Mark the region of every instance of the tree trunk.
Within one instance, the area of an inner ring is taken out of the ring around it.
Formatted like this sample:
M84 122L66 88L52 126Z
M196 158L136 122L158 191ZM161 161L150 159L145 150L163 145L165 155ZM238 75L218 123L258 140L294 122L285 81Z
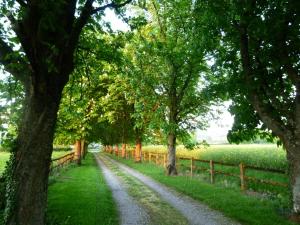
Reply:
M87 151L87 145L88 145L86 141L83 139L81 141L81 158L84 159L85 159L85 158Z
M88 147L89 143L87 142L85 142L84 149L84 158L85 158L88 152Z
M77 163L77 165L81 165L81 142L80 140L76 140L75 147L75 159Z
M300 140L298 141L290 141L287 145L286 143L285 147L287 151L287 158L289 165L290 189L291 189L292 199L293 213L300 215L300 151L299 153L300 145L299 147Z
M119 152L119 148L117 143L115 146L115 155L118 156Z
M47 200L48 179L51 156L53 149L52 145L53 141L54 129L57 117L57 113L60 99L60 95L55 97L50 95L42 87L38 86L42 90L31 90L31 93L26 95L26 101L24 107L24 112L19 134L17 138L16 143L12 150L15 157L15 162L12 161L11 174L11 178L8 183L8 197L6 207L7 214L5 220L5 225L43 225L44 223Z
M125 158L126 154L126 144L124 143L123 142L122 147L121 154L122 158Z
M137 137L136 140L135 156L135 162L136 162L140 163L142 160L142 139L139 137Z
M170 175L177 175L176 164L176 137L174 133L169 133L168 136L168 157L167 174Z

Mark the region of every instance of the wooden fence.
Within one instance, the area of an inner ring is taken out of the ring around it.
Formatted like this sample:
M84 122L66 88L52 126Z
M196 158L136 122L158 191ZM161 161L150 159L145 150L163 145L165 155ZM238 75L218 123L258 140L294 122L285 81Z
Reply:
M215 174L221 174L225 176L237 177L240 181L240 186L241 190L247 190L247 181L249 181L266 184L271 186L288 187L287 183L278 182L269 180L261 179L255 177L251 177L246 175L246 170L249 169L256 171L261 171L268 172L274 174L286 174L286 171L277 169L271 169L253 166L247 165L243 163L237 164L228 163L210 160L204 160L186 157L176 157L176 164L177 170L186 169L188 170L191 177L195 175L196 172L201 171L205 171L209 173L210 177L210 182L213 183L215 182ZM166 153L144 152L143 151L142 156L143 162L151 162L165 167L166 169L167 163L167 157L168 157ZM215 165L221 165L230 167L234 167L239 169L239 173L231 173L224 171L215 169ZM126 159L134 159L134 151L135 150L131 149L126 151ZM200 167L196 165L196 162L206 163L209 168ZM119 157L120 153L115 154Z
M75 154L76 153L72 152L70 153L69 153L60 157L52 159L51 162L50 167L50 171L53 172L53 171L63 167L68 164L74 161L75 161Z
M274 186L286 187L289 186L285 183L277 182L269 180L266 180L248 176L246 176L246 169L250 169L256 171L262 171L271 173L276 174L286 174L286 171L277 169L270 169L253 166L246 165L243 163L236 164L221 162L210 160L204 160L185 157L180 157L177 159L181 160L190 161L190 175L193 176L193 173L198 170L207 171L210 175L210 182L214 184L215 175L217 174L221 174L225 176L229 176L236 177L240 179L240 184L241 190L246 190L246 183L247 181L251 181L255 182L262 183ZM229 173L221 170L217 170L215 169L215 165L221 165L231 167L238 167L239 169L239 174L233 173ZM195 166L195 162L200 162L209 164L209 169L207 168L199 167Z

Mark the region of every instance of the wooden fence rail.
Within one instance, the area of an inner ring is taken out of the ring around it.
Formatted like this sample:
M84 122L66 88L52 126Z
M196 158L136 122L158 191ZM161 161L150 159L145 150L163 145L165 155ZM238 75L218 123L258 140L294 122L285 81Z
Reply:
M267 172L275 174L286 174L286 171L277 169L272 169L264 168L253 166L246 165L243 163L238 164L240 165L228 163L210 160L204 160L191 158L183 157L179 157L179 160L189 160L191 164L190 169L190 175L193 176L193 173L197 170L208 171L210 174L210 182L214 184L214 178L215 174L221 174L225 176L229 176L236 177L240 179L240 184L241 190L245 190L247 189L246 184L247 181L251 181L255 182L262 183L274 186L286 187L289 185L288 184L269 180L265 180L253 177L247 176L246 175L246 169L248 169ZM240 174L230 173L220 170L215 170L215 166L216 164L221 165L235 167L239 167ZM209 169L205 168L200 168L195 166L195 162L209 163ZM187 166L184 167L188 168Z
M56 169L60 168L74 161L75 161L75 154L76 153L73 152L69 153L60 157L52 159L51 162L50 167L50 171L52 172Z
M224 162L209 160L198 159L186 157L176 157L177 170L184 169L189 170L190 177L194 176L197 171L205 171L209 173L210 177L210 182L213 183L215 182L215 174L221 174L225 176L237 177L240 181L240 186L241 190L247 190L247 181L257 182L258 183L262 183L274 186L287 187L289 184L274 181L261 179L253 177L246 176L246 170L249 169L259 171L267 172L275 174L286 174L286 171L278 169L266 168L259 167L247 165L243 164L245 163L236 164ZM141 161L147 162L151 162L165 167L166 169L167 163L167 159L168 157L166 153L148 152L142 152L143 160ZM215 169L215 165L220 165L232 167L239 168L239 173L233 173ZM126 152L126 159L134 159L134 149L128 149ZM203 168L199 166L196 166L196 162L208 163L209 168ZM190 161L190 163L183 164L184 161Z

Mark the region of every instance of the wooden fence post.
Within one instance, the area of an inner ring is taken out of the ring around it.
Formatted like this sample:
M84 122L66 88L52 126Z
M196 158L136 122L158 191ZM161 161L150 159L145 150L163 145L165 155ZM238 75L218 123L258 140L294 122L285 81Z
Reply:
M157 152L156 155L155 164L158 165L158 158L159 154Z
M190 171L190 175L192 178L193 174L194 160L194 159L192 156L191 160Z
M245 167L243 163L240 163L239 166L240 170L240 174L241 188L242 191L246 190L245 175Z
M210 179L211 183L214 183L214 164L213 160L210 160Z
M149 152L149 164L151 161L151 157L152 153Z

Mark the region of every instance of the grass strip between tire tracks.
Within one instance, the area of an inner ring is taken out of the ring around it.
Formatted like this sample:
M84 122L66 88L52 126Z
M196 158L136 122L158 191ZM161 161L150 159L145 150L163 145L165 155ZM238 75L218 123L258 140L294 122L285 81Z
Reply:
M281 217L278 207L280 206L269 200L260 199L243 194L241 191L233 190L223 187L216 186L183 176L166 176L163 168L150 163L135 163L132 161L118 158L109 154L105 154L111 157L142 173L151 177L161 183L173 188L179 192L187 195L206 204L212 208L221 211L225 215L240 222L240 223L250 225L288 225L295 224L290 222L282 216Z
M184 225L188 224L187 219L178 211L160 198L156 193L141 182L137 179L132 176L125 173L121 171L119 167L115 165L104 157L102 157L103 162L120 178L122 182L125 186L128 191L129 195L133 197L137 202L145 208L150 217L149 225Z

